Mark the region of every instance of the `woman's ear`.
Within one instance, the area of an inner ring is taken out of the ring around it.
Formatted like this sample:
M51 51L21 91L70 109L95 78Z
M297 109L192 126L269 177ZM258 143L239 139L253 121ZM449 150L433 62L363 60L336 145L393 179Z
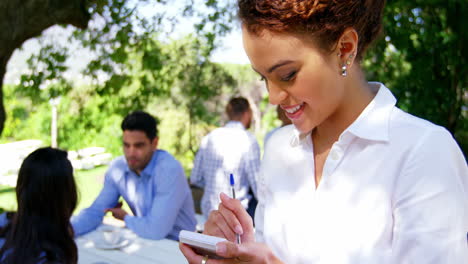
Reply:
M359 37L358 34L354 28L347 28L343 33L339 39L336 47L336 51L338 54L340 63L340 67L346 66L346 70L347 69L351 68L357 55Z

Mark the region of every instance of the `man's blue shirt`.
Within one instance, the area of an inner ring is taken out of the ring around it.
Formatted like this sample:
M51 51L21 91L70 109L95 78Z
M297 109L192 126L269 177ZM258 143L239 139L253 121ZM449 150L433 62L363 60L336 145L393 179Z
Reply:
M192 195L182 167L174 157L164 150L156 150L148 164L139 176L128 167L125 157L121 156L113 161L105 175L104 186L101 192L91 206L72 218L72 224L76 235L80 236L97 228L101 223L106 209L115 207L121 195L128 204L134 216L126 215L124 219L126 226L142 238L157 239L169 238L177 241L180 230L195 230L196 222Z
M0 215L0 228L4 227L5 226L9 223L9 220L7 218L7 214L6 212L1 214ZM2 248L4 244L5 240L5 238L0 238L0 248Z

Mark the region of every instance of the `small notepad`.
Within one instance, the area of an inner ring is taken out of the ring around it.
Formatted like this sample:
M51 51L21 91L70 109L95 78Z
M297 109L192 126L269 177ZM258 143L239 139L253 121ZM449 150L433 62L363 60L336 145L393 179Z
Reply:
M194 232L183 230L182 230L179 235L179 241L192 247L198 249L202 250L202 251L207 253L208 252L214 254L216 253L216 244L220 242L227 241L226 239L218 237L206 235Z

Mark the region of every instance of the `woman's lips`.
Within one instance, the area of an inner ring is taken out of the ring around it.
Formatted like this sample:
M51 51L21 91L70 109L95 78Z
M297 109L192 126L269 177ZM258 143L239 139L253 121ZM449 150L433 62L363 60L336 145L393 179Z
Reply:
M305 104L306 103L302 103L292 106L281 106L281 107L285 112L286 116L290 119L298 119L302 114L304 110Z

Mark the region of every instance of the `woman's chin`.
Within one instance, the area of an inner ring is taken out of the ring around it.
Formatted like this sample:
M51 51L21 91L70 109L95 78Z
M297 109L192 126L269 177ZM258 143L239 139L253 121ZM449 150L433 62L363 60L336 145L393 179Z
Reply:
M299 134L306 134L313 130L314 126L312 126L309 124L301 123L297 123L293 122L294 127L301 133Z

